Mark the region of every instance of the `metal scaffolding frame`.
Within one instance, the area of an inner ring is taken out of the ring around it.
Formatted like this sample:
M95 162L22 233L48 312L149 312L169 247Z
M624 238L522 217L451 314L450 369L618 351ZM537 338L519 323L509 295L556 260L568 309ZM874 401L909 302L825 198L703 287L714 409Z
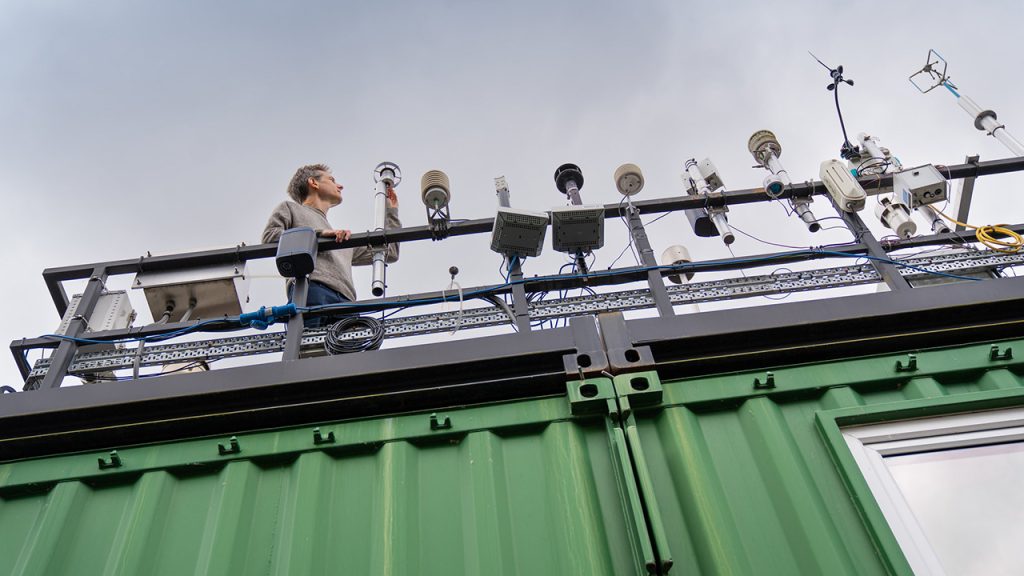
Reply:
M123 368L125 352L82 354L74 341L43 339L19 340L10 344L23 375L40 390L3 396L0 404L0 460L105 445L128 431L141 443L172 437L185 425L201 434L314 421L320 418L357 417L415 409L565 393L566 380L658 367L686 374L881 351L901 347L941 345L1020 335L1024 320L1024 279L995 279L975 283L968 291L958 284L909 289L915 271L886 262L888 252L900 249L972 241L973 233L960 232L878 243L856 215L843 219L861 241L827 250L803 250L700 262L674 267L631 267L593 274L522 278L506 284L471 288L465 291L511 296L518 333L334 357L319 357L274 363L187 374L170 374L146 381L132 380L58 389L69 371L80 374ZM109 275L176 270L275 256L276 245L264 245L48 269L42 273L59 313L69 306L63 281L89 279L76 312L88 318ZM202 357L201 347L222 346L221 356L235 346L243 354L310 349L324 333L293 331L150 347L140 355L146 366ZM868 283L882 281L891 289L885 293L677 316L660 299L677 304ZM666 288L662 277L675 273L738 269L834 257L838 255L870 257L867 264ZM955 259L925 258L918 262L954 272L1020 264L1020 257L979 252ZM619 284L646 280L649 288L530 304L527 293ZM391 336L448 330L455 318L451 313L398 318L387 325ZM949 180L1024 170L1024 157L941 168ZM345 247L431 239L429 226L354 235ZM705 207L705 198L681 197L635 202L636 215ZM90 340L165 334L196 325L187 322L89 333ZM362 301L350 308L354 311L393 309L444 295L429 293ZM507 313L496 307L467 310L462 319L463 327L510 323ZM731 205L771 200L761 189L724 192L713 200ZM492 219L452 224L449 236L490 232ZM788 188L781 196L826 194L821 182L809 182ZM34 348L56 349L46 363L28 367L22 352ZM658 317L625 321L621 310L657 307ZM567 317L569 326L530 331L531 322ZM861 179L872 192L891 188L891 177ZM66 334L75 338L85 333L84 320L72 320ZM321 240L319 250L339 249L337 242ZM619 205L605 205L606 215L618 216ZM630 227L635 239L644 229L635 222Z

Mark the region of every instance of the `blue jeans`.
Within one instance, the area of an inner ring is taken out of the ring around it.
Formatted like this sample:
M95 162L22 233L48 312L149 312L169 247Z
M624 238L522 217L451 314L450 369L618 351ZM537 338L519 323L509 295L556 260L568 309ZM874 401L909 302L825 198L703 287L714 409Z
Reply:
M315 281L309 281L308 286L306 302L306 307L311 307L330 304L334 304L351 301L348 298L337 291L327 286ZM334 316L347 316L341 311L325 316L313 317L304 319L304 327L308 329L315 328L320 328L328 325L335 320ZM288 299L288 303L292 302L292 298L294 289L294 284L289 284L287 289Z

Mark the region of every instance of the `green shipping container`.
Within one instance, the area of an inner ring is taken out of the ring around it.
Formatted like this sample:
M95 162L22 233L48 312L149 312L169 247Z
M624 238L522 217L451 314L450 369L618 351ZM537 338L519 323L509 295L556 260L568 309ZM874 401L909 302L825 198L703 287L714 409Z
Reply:
M911 574L911 568L839 435L842 426L1024 405L1024 365L1005 349L1024 350L1024 340L992 343L777 368L683 379L660 378L658 370L568 383L567 395L479 406L133 447L129 439L118 450L64 455L0 465L0 574L619 574Z

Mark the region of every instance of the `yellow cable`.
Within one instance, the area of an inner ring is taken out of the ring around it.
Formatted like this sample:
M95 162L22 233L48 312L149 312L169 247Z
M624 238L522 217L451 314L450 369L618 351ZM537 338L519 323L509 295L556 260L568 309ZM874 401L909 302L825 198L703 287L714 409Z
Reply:
M1008 228L1003 224L996 225L976 226L962 222L950 217L940 210L934 209L937 213L954 224L967 228L975 229L977 241L994 251L1011 254L1019 252L1024 246L1024 238L1019 234Z

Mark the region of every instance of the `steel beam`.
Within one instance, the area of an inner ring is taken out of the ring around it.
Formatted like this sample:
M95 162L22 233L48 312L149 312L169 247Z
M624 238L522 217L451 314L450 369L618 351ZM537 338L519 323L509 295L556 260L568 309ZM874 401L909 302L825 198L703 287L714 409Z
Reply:
M565 356L578 351L572 328L558 328L529 334L496 336L347 355L322 357L160 377L141 385L137 381L114 382L29 393L7 394L0 403L0 460L72 450L76 451L124 443L129 431L132 443L241 430L406 411L414 406L418 409L560 394L565 394Z
M64 335L73 338L80 337L88 326L88 320L101 296L107 276L106 270L102 267L97 267L93 271L76 309L76 315L70 321ZM78 347L77 343L72 340L62 340L50 360L50 367L40 385L44 389L56 388L60 387L69 367L73 360Z
M868 255L872 257L870 262L891 291L910 289L910 285L900 274L894 265L885 261L887 253L857 213L844 211L830 195L829 197L835 210L844 222L857 241L866 246Z
M6 395L0 403L0 460L117 446L323 421L565 393L566 358L582 349L571 328L558 328L521 335L499 336L361 353L342 357L325 357L163 377L146 383L120 382ZM912 290L688 315L626 321L632 347L649 346L660 374L673 377L874 353L1020 337L1024 332L1024 278L983 280L965 291L961 285L944 285Z
M957 220L962 223L966 223L968 221L970 206L972 202L974 188L976 180L974 176L964 177L960 182L957 216ZM965 164L978 164L980 156L976 155L970 156L970 155L965 158ZM958 224L954 227L956 232L963 232L966 228Z
M299 358L300 346L302 340L304 328L304 315L301 311L289 319L287 325L287 334L282 359L286 361L291 360L295 360ZM306 306L309 283L309 279L304 276L295 280L295 284L292 291L292 302L299 308Z
M646 234L639 210L630 204L627 208L628 220L631 237L640 254L641 262L645 267L657 267L658 263L654 256L652 247ZM675 314L667 292L662 275L659 270L649 270L647 274L648 286L660 316L671 316Z
M627 320L634 344L651 346L660 373L668 377L682 377L726 371L734 371L928 347L954 345L1024 336L1024 277L986 280L973 283L966 290L962 284L940 285L917 289L695 314L686 323L660 318Z

